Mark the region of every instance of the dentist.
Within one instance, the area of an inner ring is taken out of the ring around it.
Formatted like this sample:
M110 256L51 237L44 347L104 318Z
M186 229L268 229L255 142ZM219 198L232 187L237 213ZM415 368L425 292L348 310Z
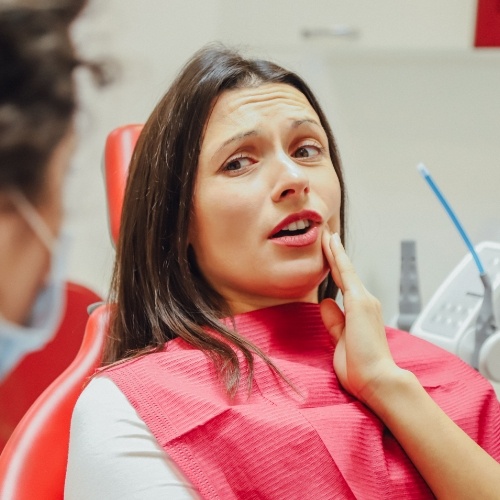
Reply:
M69 35L70 25L86 4L86 0L46 0L35 2L19 0L0 7L0 314L0 381L6 378L26 354L42 348L50 339L61 319L65 304L64 273L67 242L61 231L63 219L63 193L66 176L76 141L73 119L77 104L73 75L76 68L85 63L78 58Z

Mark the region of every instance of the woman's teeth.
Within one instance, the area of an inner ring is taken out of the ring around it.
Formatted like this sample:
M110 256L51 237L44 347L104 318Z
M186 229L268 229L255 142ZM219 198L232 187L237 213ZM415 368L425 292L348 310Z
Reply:
M294 236L307 233L312 224L312 221L307 219L303 219L291 223L283 228L271 237L276 238Z
M304 229L309 227L310 225L310 221L306 219L296 221L283 228L282 231L295 231Z

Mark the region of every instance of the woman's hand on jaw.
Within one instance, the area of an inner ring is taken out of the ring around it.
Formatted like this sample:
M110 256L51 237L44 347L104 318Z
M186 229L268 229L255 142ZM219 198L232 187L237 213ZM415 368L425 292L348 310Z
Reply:
M383 388L397 380L403 372L395 363L390 352L387 340L379 301L368 292L357 275L336 233L332 236L326 229L322 236L322 247L334 280L343 294L344 314L333 299L325 299L321 304L322 319L336 346L333 361L333 367L343 387L354 396L369 406L377 405L377 400L384 392Z

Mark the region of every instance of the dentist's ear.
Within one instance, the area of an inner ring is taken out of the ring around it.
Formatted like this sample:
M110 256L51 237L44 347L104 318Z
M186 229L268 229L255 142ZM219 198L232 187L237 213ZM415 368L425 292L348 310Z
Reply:
M0 190L0 215L14 214L18 215L18 211L15 206L12 200L10 195L10 191L6 190Z

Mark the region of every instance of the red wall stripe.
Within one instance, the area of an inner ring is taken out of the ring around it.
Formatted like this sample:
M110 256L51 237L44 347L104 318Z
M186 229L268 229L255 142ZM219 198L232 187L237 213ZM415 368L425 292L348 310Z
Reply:
M474 47L500 47L500 0L478 0L477 9L475 40Z

